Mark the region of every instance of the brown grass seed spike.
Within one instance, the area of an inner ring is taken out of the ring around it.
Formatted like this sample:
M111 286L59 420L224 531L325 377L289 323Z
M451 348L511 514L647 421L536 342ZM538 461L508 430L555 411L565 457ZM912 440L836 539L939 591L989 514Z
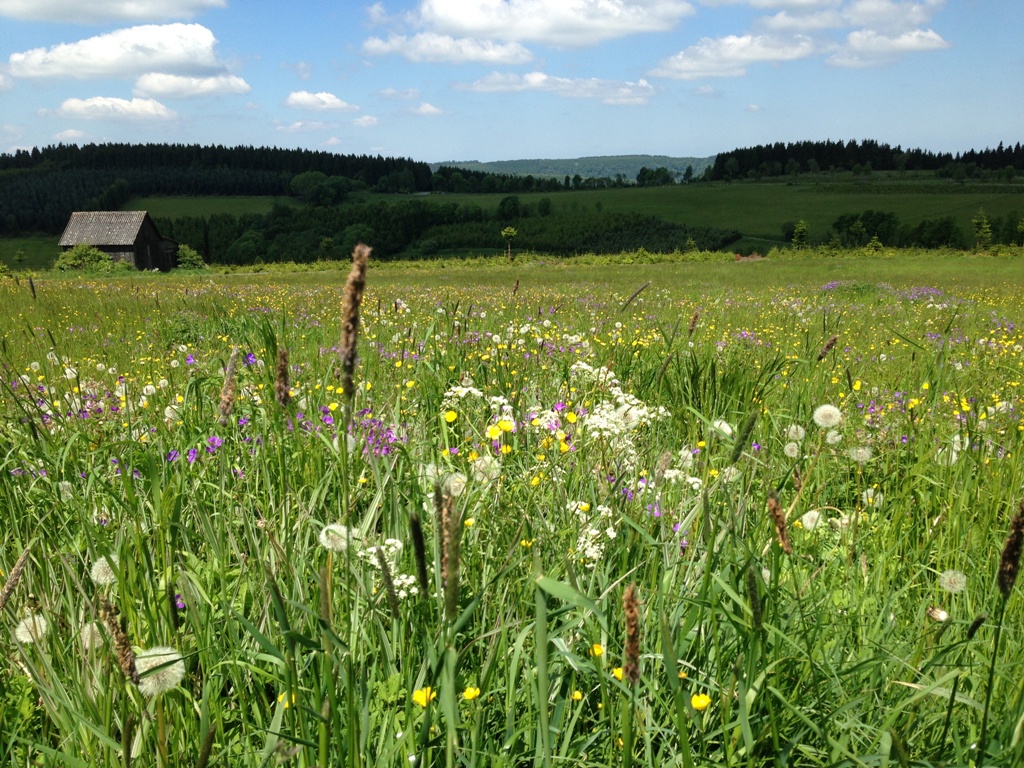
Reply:
M367 262L372 251L370 247L360 243L355 246L353 253L353 264L346 283L342 307L342 323L339 352L341 366L342 388L347 402L350 406L354 395L354 385L353 378L356 360L359 323L359 312L365 289Z

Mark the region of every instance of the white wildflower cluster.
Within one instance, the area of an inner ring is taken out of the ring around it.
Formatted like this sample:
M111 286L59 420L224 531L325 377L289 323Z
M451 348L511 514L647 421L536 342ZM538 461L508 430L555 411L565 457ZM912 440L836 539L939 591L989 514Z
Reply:
M703 488L703 483L701 478L690 476L686 469L670 468L665 470L663 477L663 482L669 484L685 484L689 486L692 491L699 493Z
M459 405L467 398L478 399L483 399L483 392L472 386L460 385L451 386L445 393L442 402L442 411L447 410L458 410Z
M382 544L370 546L359 550L359 557L367 561L375 568L380 569L380 564L378 558L378 549L382 552L385 560L392 573L395 573L396 566L398 558L403 548L403 544L400 540L392 538L387 538Z
M534 416L529 420L529 426L544 431L556 431L562 427L562 420L560 415L557 411L550 409L536 411Z
M499 395L487 397L487 401L490 407L493 416L499 420L504 419L516 423L514 410L506 397Z
M566 510L579 518L582 525L574 551L578 561L588 569L593 570L598 562L602 560L607 542L617 537L617 532L612 522L612 511L607 505L596 505L591 514L591 504L584 502L569 502Z
M611 392L613 400L596 404L592 411L583 420L590 435L612 441L629 434L639 428L657 420L668 418L671 414L664 407L650 408L634 396L621 390L618 386L613 386Z
M595 368L582 361L577 361L570 367L570 377L581 383L595 385L601 387L605 387L618 385L618 379L612 371L603 365Z
M398 574L393 579L396 594L401 601L412 595L419 595L419 588L417 584L415 576L408 574Z
M402 600L411 595L419 595L419 589L415 576L398 572L397 563L403 547L402 541L392 538L387 538L382 544L366 547L359 551L359 557L365 560L376 570L382 570L378 553L382 553L390 573L397 597Z

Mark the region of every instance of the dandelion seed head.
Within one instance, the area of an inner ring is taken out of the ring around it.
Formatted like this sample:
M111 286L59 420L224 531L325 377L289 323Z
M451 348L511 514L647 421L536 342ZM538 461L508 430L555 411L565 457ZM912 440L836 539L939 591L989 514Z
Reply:
M93 563L90 570L90 576L93 582L100 586L107 586L115 584L117 580L116 567L119 563L119 559L117 555L111 555L98 558Z
M152 648L142 650L136 655L135 664L141 679L139 683L139 689L142 694L148 697L154 697L173 689L179 685L185 676L185 667L181 656L174 648L163 646L157 646Z
M801 452L799 442L791 441L784 446L784 454L791 459L795 459L799 457Z
M36 643L42 641L48 633L49 629L49 621L39 613L32 613L27 616L15 627L14 636L17 641L25 645Z
M104 643L104 635L102 625L98 622L89 622L83 625L80 635L80 640L84 651L89 652L103 647Z
M965 590L967 583L967 578L965 574L958 570L950 569L942 572L939 576L939 584L940 588L949 593L960 593Z
M788 426L787 433L787 440L799 443L806 437L806 431L802 426L795 424Z
M327 549L334 552L346 552L351 541L358 541L358 536L349 530L346 526L339 524L328 524L321 531L319 535L319 541L322 546Z
M847 453L850 459L859 464L864 464L871 460L873 453L872 449L867 446L856 446L850 448Z
M867 488L862 495L862 500L865 506L873 507L877 509L882 507L884 499L884 494L880 491L874 488Z
M811 531L818 527L821 519L820 511L816 510L811 510L806 513L800 518L802 526L806 530Z
M838 426L842 421L842 413L836 406L829 404L824 404L817 407L813 413L813 420L817 426L827 429Z

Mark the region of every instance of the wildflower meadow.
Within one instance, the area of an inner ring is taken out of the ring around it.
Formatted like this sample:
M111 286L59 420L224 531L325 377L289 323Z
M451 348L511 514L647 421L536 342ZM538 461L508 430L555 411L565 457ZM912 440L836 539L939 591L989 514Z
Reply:
M1024 601L1017 580L1024 528L1024 294L1019 259L644 265L517 264L473 269L376 266L371 257L350 272L0 280L0 763L13 766L934 766L1024 765Z

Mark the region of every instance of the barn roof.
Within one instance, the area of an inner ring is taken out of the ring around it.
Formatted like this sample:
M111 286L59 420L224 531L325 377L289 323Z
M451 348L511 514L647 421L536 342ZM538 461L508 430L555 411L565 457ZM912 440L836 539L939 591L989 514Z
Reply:
M60 241L59 246L71 246L83 243L90 245L133 245L144 221L149 215L144 211L89 211L89 212L73 212Z

